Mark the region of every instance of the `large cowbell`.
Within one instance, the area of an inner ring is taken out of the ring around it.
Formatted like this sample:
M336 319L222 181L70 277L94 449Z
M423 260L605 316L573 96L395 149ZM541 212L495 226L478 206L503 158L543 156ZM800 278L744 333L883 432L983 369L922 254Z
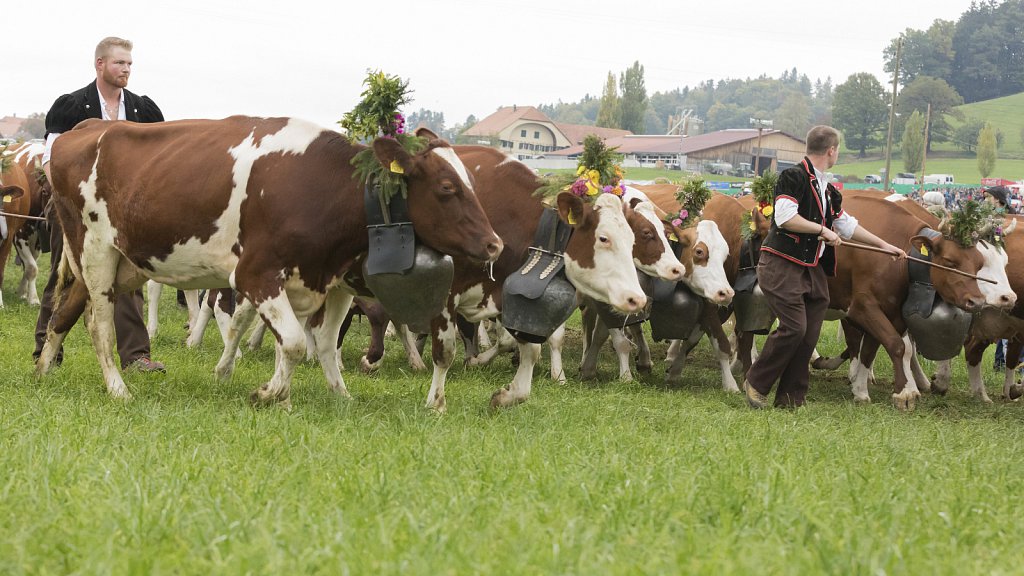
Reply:
M910 260L908 262L910 281L908 296L902 307L902 315L919 354L927 359L938 361L950 359L958 354L968 335L973 318L971 314L955 306L946 303L936 292L930 280L930 266ZM923 255L915 250L912 255L921 259L930 260L929 255ZM922 234L932 231L926 229Z
M454 275L454 264L451 257L416 242L414 228L409 218L407 200L397 193L386 203L382 203L378 188L367 186L364 191L369 240L369 251L363 266L365 284L397 324L406 324L411 330L421 333L429 333L431 320L440 314L444 307L450 291Z
M740 332L748 332L767 335L776 317L768 305L767 298L756 290L757 284L756 268L751 267L739 270L734 287L735 294L733 301L735 320L735 329Z
M684 282L678 281L674 282L661 279L653 279L651 299L650 320L652 337L656 340L687 340L699 327L699 322L703 312L705 303L704 298L697 296ZM682 246L676 242L670 242L677 257L681 254Z
M535 236L534 245L529 250L526 261L521 268L507 277L503 285L502 296L502 325L517 339L533 343L542 343L571 316L577 307L576 290L566 277L564 269L564 250L573 229L560 221L557 211L547 208L543 214Z

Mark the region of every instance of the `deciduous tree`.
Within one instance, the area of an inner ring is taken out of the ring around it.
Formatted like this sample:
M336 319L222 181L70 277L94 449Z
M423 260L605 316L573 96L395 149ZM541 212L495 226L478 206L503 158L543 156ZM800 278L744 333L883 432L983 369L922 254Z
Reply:
M648 101L644 79L644 68L636 60L633 65L621 74L620 79L621 100L620 123L619 127L630 131L636 134L642 134L644 129L644 119Z
M925 146L924 141L925 119L921 113L915 110L906 123L901 143L902 159L905 171L911 173L915 173L921 170L924 157Z
M617 91L615 75L609 71L602 96L595 125L599 127L616 128L620 128L621 105L619 96Z
M867 148L877 146L881 143L887 123L887 115L888 109L885 90L873 74L861 72L851 75L845 82L836 87L833 100L833 126L843 132L847 147L858 151L858 156L863 157Z
M997 150L995 129L987 122L980 133L978 139L977 163L979 172L983 178L987 178L994 172Z

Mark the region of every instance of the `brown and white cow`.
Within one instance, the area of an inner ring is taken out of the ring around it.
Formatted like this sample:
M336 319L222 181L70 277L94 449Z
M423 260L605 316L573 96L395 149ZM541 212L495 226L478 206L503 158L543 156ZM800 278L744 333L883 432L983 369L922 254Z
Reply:
M307 349L302 320L309 318L316 341L318 357L330 388L341 395L349 395L338 368L337 333L355 292L342 278L368 247L362 187L353 177L352 157L364 147L351 144L343 135L297 119L236 117L219 120L188 120L151 124L86 121L54 142L52 166L54 197L67 242L62 267L69 266L76 276L55 310L37 371L49 372L59 345L88 302L91 321L87 323L110 394L127 398L128 391L111 355L113 293L137 288L150 278L182 289L235 287L270 326L277 341L275 376L251 395L253 402L289 402L292 371ZM500 255L503 245L487 220L474 191L473 177L445 141L433 140L424 151L410 156L396 140L380 138L371 143L374 155L383 166L400 165L408 184L408 209L417 234L426 245L482 266ZM223 359L217 374L228 377L231 367Z
M26 193L30 198L30 205L28 216L42 217L45 204L49 197L49 185L40 180L42 155L46 147L36 142L26 142L21 144L10 146L1 153L11 159L25 174L28 185ZM39 270L38 265L38 258L40 251L39 239L41 227L38 221L26 220L14 237L14 249L23 268L23 274L17 290L17 295L31 305L36 306L40 304L36 284Z
M682 249L679 258L687 270L682 280L697 294L712 304L704 309L708 317L716 315L718 306L726 306L732 301L733 289L725 274L724 265L729 255L729 247L714 220L705 217L695 225L684 229L673 228ZM639 323L624 329L606 326L593 309L586 309L584 313L585 352L581 364L581 376L585 378L595 378L599 353L604 342L610 337L619 361L619 379L625 381L632 380L629 361L629 353L634 346L638 349L637 369L642 372L649 371L651 366L650 351ZM668 382L677 382L686 356L677 353L668 371ZM661 211L678 211L679 207L674 198L674 192L678 187L671 185L672 194L657 197L663 204L657 204ZM646 199L647 186L637 186L633 192ZM728 382L731 378L735 388L735 380L723 373L723 387L730 389ZM656 185L659 192L665 185ZM730 360L727 354L726 367Z
M892 360L894 376L892 400L898 409L912 409L920 393L916 380L911 378L914 347L901 314L901 307L907 296L910 281L905 263L892 261L887 255L840 246L837 255L838 267L836 276L829 278L830 308L841 312L863 335L860 363L869 368L879 343L884 347ZM983 242L967 249L946 238L929 239L919 233L930 225L907 210L895 209L892 202L868 195L850 195L844 198L844 208L870 227L875 234L892 244L906 248L926 246L935 263L994 280L994 285L933 267L930 277L937 292L946 302L971 312L977 312L987 307L1009 310L1015 305L1016 295L1010 287L1006 272L1007 255L1004 251ZM852 386L857 401L870 401L866 381L871 370L860 369Z
M0 224L3 228L4 238L0 244L0 286L2 286L7 260L14 245L17 234L27 221L19 216L29 215L31 208L30 184L21 166L15 163L11 157L0 160L0 208L8 216L0 216ZM4 307L2 295L0 295L0 308Z

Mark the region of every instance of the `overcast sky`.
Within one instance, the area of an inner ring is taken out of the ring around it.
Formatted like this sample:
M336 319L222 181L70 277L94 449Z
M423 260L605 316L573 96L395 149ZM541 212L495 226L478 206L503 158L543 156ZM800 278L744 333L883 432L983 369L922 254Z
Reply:
M905 28L927 29L935 19L958 20L971 0L739 1L469 0L415 1L241 0L161 0L114 4L63 0L35 2L5 1L0 9L4 44L0 115L45 112L57 96L81 87L96 77L91 64L96 43L109 34L135 41L130 90L153 97L168 119L219 118L235 114L300 117L330 127L358 101L367 69L378 69L409 80L414 99L404 112L425 108L444 113L447 126L463 122L470 113L481 119L501 106L579 101L586 94L600 96L609 70L617 75L638 60L644 67L647 94L695 85L704 80L778 75L794 67L813 81L830 77L836 85L855 72L873 72L884 84L882 50Z

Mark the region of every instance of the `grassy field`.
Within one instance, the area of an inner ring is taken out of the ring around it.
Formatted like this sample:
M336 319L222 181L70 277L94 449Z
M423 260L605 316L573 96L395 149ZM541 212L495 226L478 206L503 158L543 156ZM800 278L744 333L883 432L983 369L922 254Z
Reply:
M167 375L127 375L133 401L114 401L106 395L86 332L80 325L70 333L64 366L39 381L32 376L31 341L36 312L13 297L17 276L9 265L0 335L5 360L0 369L0 574L1020 574L1019 536L1024 525L1016 497L1024 488L1022 405L1006 403L982 406L967 396L963 362L957 362L954 387L947 397L924 397L913 414L895 412L882 385L872 390L874 405L854 405L843 371L815 374L808 406L797 411L750 411L740 396L724 393L706 344L699 346L678 389L662 387L660 360L653 375L632 383L617 382L610 353L602 358L602 383L582 383L576 378L581 336L577 320L571 324L566 355L569 383L560 386L547 378L547 355L536 373L533 399L520 407L489 413L488 396L514 375L508 356L485 368L454 367L449 376L447 413L439 416L422 408L431 376L409 372L394 340L380 372L370 376L344 371L353 400L333 398L314 362L297 369L291 410L252 409L246 395L271 375L273 354L269 345L242 358L231 382L219 383L212 377L220 340L211 329L199 351L183 349L185 315L165 290L154 356L168 364ZM346 366L356 366L369 330L358 323L343 352ZM838 353L834 326L826 324L821 352ZM986 371L989 394L998 397L1001 379ZM876 370L882 383L892 375L884 358ZM665 344L654 344L656 359L664 358Z

